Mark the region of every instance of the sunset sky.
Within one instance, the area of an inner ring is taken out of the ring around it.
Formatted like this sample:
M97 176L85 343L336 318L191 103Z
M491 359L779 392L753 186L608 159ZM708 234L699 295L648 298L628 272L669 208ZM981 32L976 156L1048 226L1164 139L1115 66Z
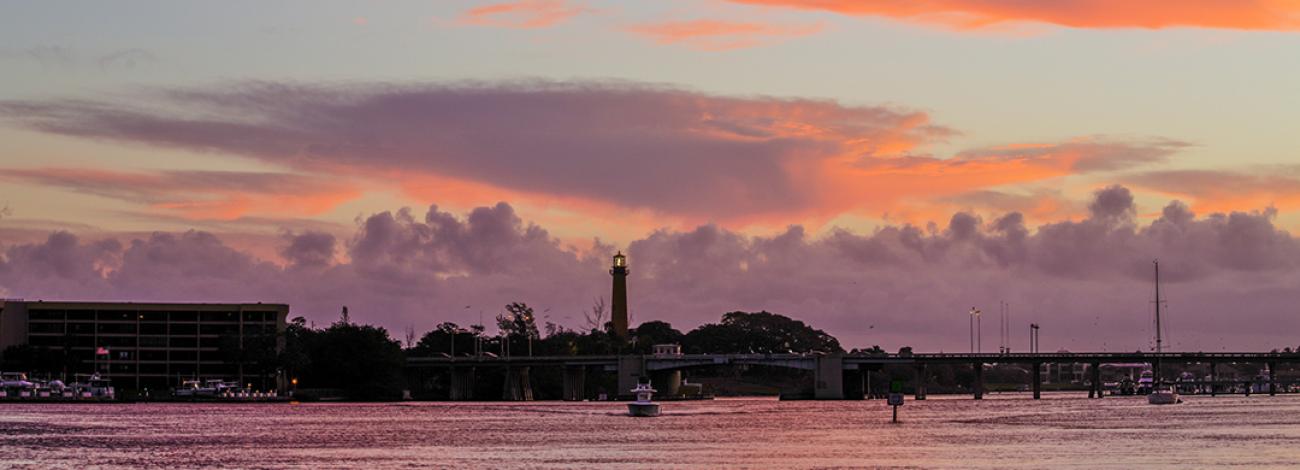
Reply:
M1168 290L1170 338L1175 350L1258 350L1300 345L1300 147L1300 0L1062 1L983 0L325 1L31 2L7 6L0 20L0 297L83 300L286 302L299 314L323 325L347 304L356 319L385 326L397 336L445 321L473 324L517 300L535 306L542 319L578 329L594 297L609 296L608 258L617 249L629 253L632 324L659 319L686 330L733 310L767 310L793 316L836 335L847 346L966 351L969 308L984 309L984 350L998 348L998 303L1012 303L1014 349L1026 348L1028 322L1043 324L1043 349L1132 351L1151 348L1151 261L1159 257Z

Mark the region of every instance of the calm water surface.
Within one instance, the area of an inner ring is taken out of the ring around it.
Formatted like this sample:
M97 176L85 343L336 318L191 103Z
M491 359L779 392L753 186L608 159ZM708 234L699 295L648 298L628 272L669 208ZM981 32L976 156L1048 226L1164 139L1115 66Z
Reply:
M665 415L658 418L628 418L621 403L517 403L273 404L0 404L0 467L64 468L117 467L358 468L423 467L584 467L603 468L742 467L757 468L878 467L994 468L1274 467L1300 465L1300 396L1185 397L1185 405L1159 407L1147 405L1144 398L1112 397L1093 401L1070 393L1034 401L1022 396L997 395L982 401L954 397L907 403L900 412L902 424L890 425L888 407L882 402L781 402L764 398L664 403Z

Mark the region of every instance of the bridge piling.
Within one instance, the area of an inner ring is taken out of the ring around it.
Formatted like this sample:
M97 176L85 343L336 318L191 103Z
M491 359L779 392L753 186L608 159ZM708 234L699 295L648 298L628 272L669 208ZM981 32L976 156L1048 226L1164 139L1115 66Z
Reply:
M979 400L983 399L984 389L983 368L983 364L979 362L973 363L974 373L973 385L974 399Z
M1217 363L1212 361L1209 363L1210 371L1210 385L1209 383L1211 397L1215 397L1217 394Z
M523 367L513 367L507 368L505 383L503 389L503 399L510 401L532 401L534 398L529 376L529 367L525 366Z
M452 367L449 372L450 379L449 396L450 400L455 401L466 401L473 400L474 382L475 371L473 367L467 368L460 368Z
M565 366L563 374L563 384L562 399L566 401L582 401L585 397L585 385L586 367L579 365L577 366Z
M926 364L920 362L917 366L915 383L914 400L926 400L926 384L928 380L928 374Z
M1272 361L1267 363L1269 370L1269 396L1276 396L1276 373L1277 363Z
M1032 365L1032 385L1033 399L1037 400L1041 398L1041 374L1042 362L1034 362Z
M1100 373L1100 362L1094 362L1090 364L1091 372L1091 384L1089 398L1095 398L1099 399L1103 397L1104 391Z

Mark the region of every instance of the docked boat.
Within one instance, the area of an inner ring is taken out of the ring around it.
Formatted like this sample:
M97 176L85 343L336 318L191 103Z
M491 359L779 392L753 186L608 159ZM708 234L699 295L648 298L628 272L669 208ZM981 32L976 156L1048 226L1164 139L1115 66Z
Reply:
M636 396L636 400L628 404L629 415L636 417L655 417L660 415L660 405L651 401L652 395L656 391L649 383L639 383L631 392Z
M1149 395L1155 388L1154 374L1150 369L1142 371L1136 384L1136 393L1140 395Z
M181 384L173 390L173 396L178 397L192 398L203 397L229 397L238 393L240 389L239 385L233 382L229 382L219 379L210 379L205 381L195 380L184 380Z
M1147 396L1149 404L1158 405L1177 404L1182 402L1176 388L1166 383L1161 380L1160 354L1162 354L1161 307L1163 303L1160 292L1159 266L1158 260L1153 262L1154 266L1155 303L1156 351L1157 355L1154 366L1154 374L1151 391ZM1143 372L1144 376L1149 372Z
M97 374L93 374L83 379L78 379L78 381L68 385L67 388L73 389L73 395L78 398L87 399L102 399L111 400L115 398L115 390L108 379L102 378Z
M27 375L21 372L0 372L0 398L18 397L23 398L32 397L36 387L36 383L29 381Z

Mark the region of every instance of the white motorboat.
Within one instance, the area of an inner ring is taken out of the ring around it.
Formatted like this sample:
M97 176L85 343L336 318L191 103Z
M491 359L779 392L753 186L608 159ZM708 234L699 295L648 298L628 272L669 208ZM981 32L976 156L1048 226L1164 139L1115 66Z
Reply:
M35 388L35 383L28 380L26 373L16 372L0 372L0 389L30 389Z
M631 391L636 397L635 401L628 403L629 415L636 417L655 417L660 415L660 408L659 404L651 402L652 394L657 391L648 383L640 383Z

